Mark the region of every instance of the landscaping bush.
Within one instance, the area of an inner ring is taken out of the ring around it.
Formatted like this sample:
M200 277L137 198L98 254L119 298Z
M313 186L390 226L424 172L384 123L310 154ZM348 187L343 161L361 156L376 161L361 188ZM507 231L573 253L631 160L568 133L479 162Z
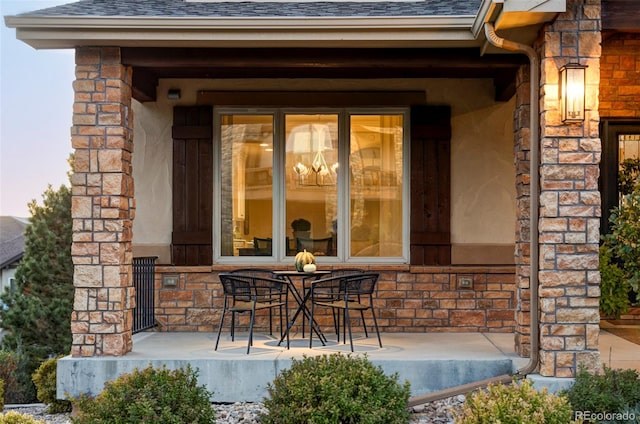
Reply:
M211 395L203 386L197 386L197 374L188 364L186 369L168 370L165 365L161 368L146 367L143 371L136 369L131 373L122 375L115 380L107 383L103 391L94 398L82 396L72 401L78 408L78 416L71 419L76 424L126 423L201 424L215 423L215 413L209 400Z
M624 272L624 277L637 296L640 292L640 179L637 179L635 187L631 193L623 196L619 207L612 208L609 220L611 224L610 234L604 236L604 246L611 252L611 256L621 263L620 267Z
M24 371L28 358L23 354L20 348L18 351L0 350L0 379L4 381L4 404L18 404L31 402L35 397L35 391L32 383Z
M564 391L574 411L582 413L586 411L597 414L604 413L622 413L635 410L640 410L640 374L634 369L612 369L605 366L602 372L595 374L589 372L585 369L580 369L572 387ZM640 413L637 417L640 423Z
M488 386L486 390L479 390L468 396L460 412L456 414L456 424L487 424L491 423L514 424L528 423L535 424L562 424L573 423L572 418L573 412L566 396L550 394L545 388L539 391L534 388L528 379L521 382L514 381L511 385L494 384Z
M10 411L4 415L0 415L0 424L46 424L46 422L41 420L37 420L29 415L19 413L15 411Z
M37 370L33 373L32 379L36 387L38 400L44 403L48 406L47 412L51 414L70 412L72 408L71 402L67 400L58 400L56 390L57 368L57 362L59 358L53 358L43 362Z
M0 410L1 412L4 408L4 380L0 379Z
M604 316L618 319L621 315L627 312L631 304L629 297L629 293L632 288L625 277L624 270L619 267L613 260L611 251L604 245L599 248L599 269L601 277L601 295L599 303L599 307L600 311Z
M407 424L411 416L406 406L411 392L408 380L402 385L398 383L398 375L386 376L380 367L376 367L365 357L357 357L334 354L329 356L304 357L300 360L293 359L291 368L283 371L268 386L269 397L264 399L264 405L267 412L261 416L262 424L317 424L353 424L357 423L376 424Z

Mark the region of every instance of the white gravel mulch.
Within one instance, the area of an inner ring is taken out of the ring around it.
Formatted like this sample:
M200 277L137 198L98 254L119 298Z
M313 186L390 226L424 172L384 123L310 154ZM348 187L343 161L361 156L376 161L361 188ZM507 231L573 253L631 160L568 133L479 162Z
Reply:
M461 395L412 408L413 412L410 424L454 424L454 411L464 403L465 397ZM216 424L260 424L259 414L266 411L261 403L238 403L229 404L213 404L212 406L216 411ZM71 424L70 414L46 414L47 407L42 404L32 404L30 405L6 405L2 414L13 411L29 415L48 424Z

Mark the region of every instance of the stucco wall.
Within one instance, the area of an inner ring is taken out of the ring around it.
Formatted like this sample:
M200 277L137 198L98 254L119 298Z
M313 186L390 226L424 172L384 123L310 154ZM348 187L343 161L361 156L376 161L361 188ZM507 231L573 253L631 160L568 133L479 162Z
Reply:
M513 120L514 100L504 103L494 103L492 80L436 80L344 81L300 82L295 80L233 81L196 80L184 81L162 80L158 88L158 101L154 103L134 103L134 143L133 170L135 181L136 215L134 223L134 254L166 254L171 240L171 132L172 110L175 105L195 105L197 91L202 90L228 90L233 88L251 90L302 90L320 86L325 90L371 90L383 87L388 90L425 90L428 104L449 104L452 108L452 221L451 231L452 243L459 246L488 245L503 246L513 250L515 220L515 173L513 163ZM181 100L168 101L166 94L169 88L180 88Z

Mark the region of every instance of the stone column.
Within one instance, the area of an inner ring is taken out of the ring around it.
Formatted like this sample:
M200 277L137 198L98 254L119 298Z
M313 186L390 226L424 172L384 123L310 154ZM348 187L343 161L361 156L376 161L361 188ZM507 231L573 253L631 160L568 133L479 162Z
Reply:
M515 134L516 201L516 246L515 253L516 275L516 294L517 300L515 314L515 350L521 357L529 357L531 347L530 326L530 174L530 85L529 66L522 66L516 76L516 106L514 118Z
M567 10L546 30L541 52L541 107L540 230L539 234L540 248L540 375L555 377L574 377L579 366L583 365L592 370L599 368L600 362L598 347L600 279L598 269L600 198L598 187L600 152L598 102L600 44L600 0L567 0ZM558 97L559 68L570 62L577 62L588 66L586 74L586 120L582 123L565 123L561 121Z
M72 144L75 151L74 174L72 178L72 197L74 284L75 288L74 307L71 319L72 341L72 356L117 356L132 351L132 309L134 305L134 292L132 277L132 221L134 217L133 184L131 162L133 135L131 109L131 69L121 65L119 48L80 48L76 50L76 79L73 85L75 93L72 134Z

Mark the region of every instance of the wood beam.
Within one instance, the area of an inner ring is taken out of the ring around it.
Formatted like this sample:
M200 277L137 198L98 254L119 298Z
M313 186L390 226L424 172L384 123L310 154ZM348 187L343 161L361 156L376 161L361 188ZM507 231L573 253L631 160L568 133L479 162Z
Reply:
M602 27L603 31L611 31L636 32L640 31L640 1L636 0L602 0L601 10L602 22Z
M228 106L254 106L258 105L266 107L307 107L311 106L346 107L367 106L372 105L392 107L399 106L422 105L426 104L426 93L415 91L368 91L364 92L358 91L306 91L302 92L294 91L199 91L197 98L198 104L204 104Z
M156 101L157 95L158 76L144 68L134 67L132 78L132 94L133 98L141 102Z
M478 49L301 49L296 48L284 49L248 49L148 48L122 48L122 59L124 64L149 68L186 68L201 69L222 67L227 68L303 68L326 69L347 68L360 69L364 68L419 69L428 69L432 70L441 68L470 70L510 68L523 62L519 55L498 54L481 56Z
M469 48L461 49L303 49L296 48L268 49L190 48L122 48L123 64L134 67L134 96L141 101L154 101L156 88L159 78L215 78L219 79L234 78L310 78L333 79L432 78L493 78L496 91L496 99L500 101L508 100L515 92L513 83L517 69L526 62L523 55L495 54L480 55L478 49Z

